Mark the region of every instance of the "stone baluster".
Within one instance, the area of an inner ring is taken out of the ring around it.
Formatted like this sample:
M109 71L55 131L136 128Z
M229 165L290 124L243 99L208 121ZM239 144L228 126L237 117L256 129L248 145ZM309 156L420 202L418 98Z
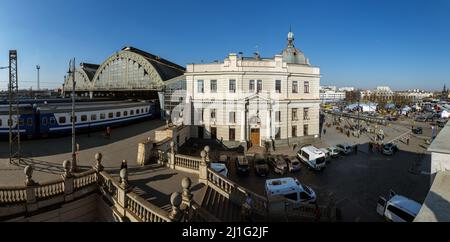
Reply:
M95 160L96 160L94 167L92 168L98 173L102 172L104 169L103 165L102 164L102 155L101 153L97 153L95 156Z
M172 207L169 217L172 221L177 222L179 222L180 221L182 217L182 213L181 212L180 207L182 203L182 196L180 195L181 194L177 192L172 194L170 200Z
M33 181L32 177L33 171L33 167L31 166L27 166L24 168L24 172L26 176L26 182L25 180L26 189L27 211L29 212L36 211L38 208L36 201L35 186L36 188L37 183Z
M65 201L68 202L73 200L74 199L73 195L74 189L74 177L71 171L72 166L71 165L71 161L69 160L65 160L63 163L64 173L62 176L62 177L64 181L64 187Z
M128 205L127 198L127 193L128 193L130 189L128 179L128 172L125 168L120 171L120 185L118 189L117 188L118 202L118 206L116 206L116 208L122 218L125 218L126 214L126 209Z
M170 153L168 159L169 157L169 160L168 164L169 168L174 169L175 169L175 147L174 149L175 144L172 140L170 143Z
M199 165L199 182L206 184L207 184L208 180L208 176L207 178L208 172L208 164L206 160L207 155L205 150L204 149L201 153L201 161Z

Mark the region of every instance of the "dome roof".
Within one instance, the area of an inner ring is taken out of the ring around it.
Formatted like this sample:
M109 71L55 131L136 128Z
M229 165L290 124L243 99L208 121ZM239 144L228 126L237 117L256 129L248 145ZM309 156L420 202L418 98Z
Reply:
M305 56L303 52L296 48L294 44L295 36L293 32L289 32L288 35L288 43L287 48L283 50L284 51L280 54L283 56L283 61L284 61L290 64L295 64L310 65L309 61Z

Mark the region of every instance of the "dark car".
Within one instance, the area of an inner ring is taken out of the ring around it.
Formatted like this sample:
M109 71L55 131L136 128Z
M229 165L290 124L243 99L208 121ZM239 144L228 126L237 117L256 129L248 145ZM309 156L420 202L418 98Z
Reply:
M392 143L387 143L389 144L385 144L383 147L382 153L385 155L393 155L397 152L399 151L398 147L396 147L398 146Z
M423 132L423 128L419 127L415 127L417 128L413 128L412 131L414 134L422 134Z
M240 175L245 176L250 174L250 171L248 162L246 158L247 157L241 156L237 156L235 162L238 175Z
M259 156L255 157L255 163L254 161L255 171L256 175L263 177L267 177L269 173L269 167L266 160L263 156Z
M282 175L286 174L288 171L288 165L284 159L283 157L279 156L275 157L270 157L269 159L269 163L275 173Z

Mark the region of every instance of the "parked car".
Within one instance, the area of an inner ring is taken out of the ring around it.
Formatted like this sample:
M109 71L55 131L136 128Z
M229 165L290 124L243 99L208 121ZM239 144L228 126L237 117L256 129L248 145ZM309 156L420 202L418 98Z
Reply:
M285 160L288 165L289 172L297 172L301 170L301 165L297 158L293 157L295 158L285 158Z
M347 144L338 144L336 147L339 152L345 155L347 155L351 154L351 153L353 149L353 147L351 145Z
M377 213L382 216L387 220L391 222L413 222L415 218L418 214L422 206L421 204L417 202L403 196L399 195L392 191L391 191L389 200L385 199L384 197L380 197L377 204Z
M327 162L331 161L331 154L329 150L325 148L318 149L321 151L325 154L325 161Z
M416 116L414 119L415 121L420 122L426 122L427 121L427 117L423 116Z
M293 178L282 178L280 179L267 180L265 188L266 190L266 195L268 198L273 197L283 197L296 208L300 207L302 204L315 203L317 199L317 196L313 189L305 185L300 183L297 179Z
M305 146L297 153L298 159L308 165L309 168L316 170L320 170L325 169L326 165L325 154L314 146Z
M211 169L212 169L221 175L225 177L228 177L228 169L226 165L222 163L211 163Z
M399 150L397 146L398 145L396 145L392 143L388 143L383 146L382 154L387 155L393 155Z
M228 164L228 156L226 155L221 155L219 158L219 163Z
M421 127L415 127L417 128L413 128L412 131L414 134L422 134L423 132L423 128Z
M249 175L250 173L249 165L247 160L245 156L237 156L235 162L238 175Z
M263 177L267 177L269 172L269 167L266 160L263 156L256 156L254 161L255 171L256 175Z
M337 148L338 147L333 146L326 149L329 151L332 158L335 158L339 156L340 152Z
M275 156L277 157L270 157L269 159L269 163L275 173L282 175L286 174L288 171L288 166L286 162L283 157L279 156Z

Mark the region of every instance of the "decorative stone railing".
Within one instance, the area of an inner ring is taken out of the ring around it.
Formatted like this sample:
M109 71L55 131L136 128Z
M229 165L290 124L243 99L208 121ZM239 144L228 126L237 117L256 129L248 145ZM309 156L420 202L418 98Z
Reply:
M217 173L213 170L210 168L208 168L207 176L208 180L208 182L214 184L215 186L228 194L230 194L235 191L236 187L235 183L229 180Z
M175 155L175 160L174 164L176 167L180 167L199 171L199 165L201 161L201 159L195 157L183 155L181 155L177 154L179 155Z
M34 187L34 190L35 198L39 201L51 198L59 195L63 195L65 191L64 180L59 180L55 181L52 181L47 183L39 184L38 186Z
M150 203L136 194L131 192L127 194L127 211L132 213L138 222L171 222L171 219L169 219L169 213L166 211Z
M120 189L120 185L118 181L114 180L107 172L101 171L103 172L98 173L97 178L98 185L102 193L113 203L118 201L118 189Z
M97 174L95 170L90 170L88 171L83 173L77 174L74 175L74 183L73 185L75 190L78 190L84 187L88 186L97 182Z
M25 203L27 199L26 194L27 187L0 187L0 205L17 204Z

